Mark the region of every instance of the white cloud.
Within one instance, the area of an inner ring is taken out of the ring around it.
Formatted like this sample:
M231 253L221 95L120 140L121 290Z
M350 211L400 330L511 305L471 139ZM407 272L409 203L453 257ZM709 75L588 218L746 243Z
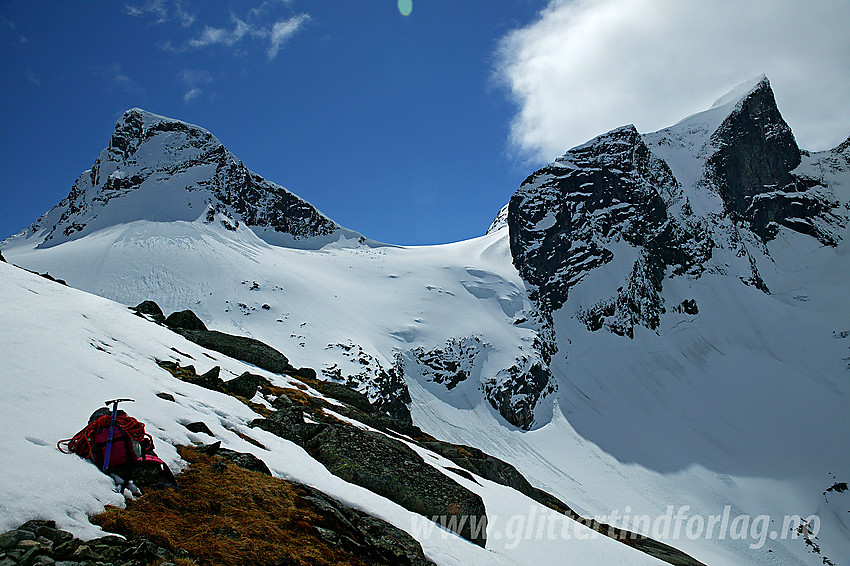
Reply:
M267 55L270 60L275 58L282 44L295 34L311 18L306 14L301 14L288 19L276 22L272 27L269 36L269 40L270 44L267 50Z
M17 25L13 21L1 16L0 17L0 23L2 23L3 27L7 28L7 37L13 40L16 44L22 45L28 42L28 38L18 31Z
M131 16L140 17L153 16L155 19L155 23L160 24L173 20L177 21L184 27L190 27L196 19L196 15L185 8L183 4L180 0L175 0L172 2L165 0L146 0L142 5L125 4L126 13Z
M204 47L221 43L221 44L230 45L236 41L228 31L223 28L217 28L206 26L205 27L199 36L189 41L187 46L194 48Z
M713 100L737 84L765 72L771 80L779 107L804 149L827 149L847 138L850 129L850 36L845 29L850 17L850 3L830 0L712 0L552 0L532 24L507 34L500 46L496 73L519 105L512 126L512 144L523 156L546 161L572 147L621 124L634 123L641 132L654 131L710 106Z
M183 27L190 27L194 22L196 18L196 14L192 13L185 9L179 0L178 0L175 7L176 11L177 18L180 23Z
M191 88L184 94L183 99L185 103L187 103L196 98L202 94L202 90L198 88Z
M105 78L109 83L110 88L118 88L131 95L144 98L146 96L146 92L138 82L127 75L120 63L116 62L111 64L103 65L92 67L92 71L97 75Z
M274 59L284 44L310 20L310 16L304 13L289 17L281 18L274 15L282 10L289 10L290 0L266 0L246 11L243 18L231 12L229 25L204 25L200 33L189 39L172 38L159 44L163 50L178 52L201 49L214 46L235 47L244 40L253 40L261 44L267 45L265 51L269 60ZM176 21L185 28L191 27L197 19L197 14L184 7L189 3L184 0L146 0L142 3L125 4L125 10L128 15L136 17L152 17L157 24ZM235 49L235 53L243 53L243 49Z
M125 4L125 9L129 15L136 17L141 17L151 15L157 19L157 23L162 23L168 20L168 11L166 5L165 0L147 0L144 4L140 5Z
M186 90L183 96L184 103L188 103L197 98L204 92L201 87L213 82L212 76L205 70L184 68L178 73L177 78L179 82L183 84Z
M234 15L231 16L232 28L225 28L205 26L199 36L190 40L185 44L185 48L197 49L215 45L233 46L245 39L252 39L268 41L269 45L266 51L267 56L271 60L275 58L283 44L305 25L310 19L309 14L301 14L285 19L280 20L268 26L258 20L258 15L262 13L255 10L250 11L248 21L244 20Z

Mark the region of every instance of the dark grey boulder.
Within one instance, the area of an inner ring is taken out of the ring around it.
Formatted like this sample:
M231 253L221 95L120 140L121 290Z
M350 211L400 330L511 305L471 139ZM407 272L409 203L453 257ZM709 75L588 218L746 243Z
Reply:
M188 329L176 326L173 330L193 342L203 347L278 374L292 373L296 370L282 353L262 342L252 338L227 334L219 331L202 329Z
M224 383L220 377L220 366L215 366L207 372L190 381L195 384L211 390L222 391Z
M286 405L276 399L276 405L278 409L266 418L256 419L249 423L251 427L259 428L303 446L304 441L316 434L326 425L320 424L311 424L305 423L303 415L303 407L295 404Z
M147 300L132 308L132 310L139 314L147 315L159 322L165 322L165 315L157 303L151 300Z
M200 421L196 422L190 423L183 425L190 431L196 433L201 433L212 437L216 437L215 436L206 424L206 423Z
M225 392L242 397L249 400L254 397L259 387L263 384L267 384L268 380L258 375L249 372L246 372L231 380L224 382L223 387Z
M382 434L344 425L329 425L304 444L306 450L332 473L344 480L368 489L393 501L405 508L435 521L466 539L483 547L486 542L486 511L481 498L429 465L414 451L403 443Z
M207 329L205 325L192 310L184 310L170 314L165 320L166 325L173 329L195 330L206 331Z
M301 499L323 516L332 519L336 524L333 530L317 526L320 535L329 545L345 547L370 564L391 564L395 566L428 566L434 564L424 556L420 544L408 533L383 520L356 509L350 508L329 496L309 486L299 484L298 489L301 493Z

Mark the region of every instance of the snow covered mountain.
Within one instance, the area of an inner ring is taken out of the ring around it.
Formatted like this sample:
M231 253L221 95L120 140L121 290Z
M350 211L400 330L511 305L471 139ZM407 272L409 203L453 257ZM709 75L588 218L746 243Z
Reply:
M826 153L800 150L777 108L768 80L762 76L733 90L708 109L659 132L641 134L632 126L621 127L576 148L528 177L482 238L443 246L403 247L383 245L342 228L291 193L254 175L205 130L138 110L129 110L118 124L109 146L63 201L25 231L0 244L9 262L64 279L72 286L130 306L153 298L168 312L191 308L211 328L261 339L287 355L294 365L315 368L321 377L359 388L381 411L412 422L439 439L475 446L512 464L533 483L587 516L605 516L610 524L653 536L641 517L663 518L670 504L705 523L729 506L733 516L769 516L776 538L751 530L738 537L708 533L655 536L706 564L818 564L850 558L850 494L825 495L825 489L850 477L850 303L846 296L850 194L850 140ZM510 559L520 563L554 563L551 542L529 535ZM780 531L785 515L819 517L819 535L811 544ZM581 563L604 563L603 558L575 550ZM581 542L557 541L567 550Z
M342 234L352 238L361 236L341 227L294 194L250 171L210 133L199 127L153 114L137 108L127 111L116 125L108 146L100 155L91 168L80 175L68 196L33 224L27 231L27 237L41 240L40 247L50 247L84 236L106 227L138 220L158 221L196 220L202 212L209 223L217 212L225 228L236 229L242 222L268 242L293 244L310 238L312 242L336 239ZM115 199L120 199L120 206L110 205Z

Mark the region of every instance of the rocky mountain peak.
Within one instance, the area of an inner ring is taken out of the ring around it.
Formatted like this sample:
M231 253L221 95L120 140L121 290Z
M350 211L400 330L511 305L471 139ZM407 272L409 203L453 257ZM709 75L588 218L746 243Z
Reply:
M359 234L341 227L298 196L252 172L214 136L203 128L136 108L125 112L116 125L109 142L91 168L80 175L67 197L17 237L37 239L39 247L50 247L111 226L142 220L158 222L187 221L220 222L223 227L233 231L245 225L269 243L299 247L317 247L341 237L362 238Z
M716 101L710 109L691 116L664 130L641 135L633 125L622 126L572 149L528 177L510 201L507 217L513 260L542 310L550 313L564 306L572 289L591 278L593 289L581 293L569 310L592 331L604 328L631 337L635 325L655 329L666 310L661 293L665 277L681 275L698 276L705 271L733 274L746 284L768 292L751 249L763 249L782 227L815 237L824 245L836 245L847 216L829 178L845 166L838 163L849 145L815 155L802 152L777 106L768 78L761 76L740 85Z
M706 176L714 182L722 197L728 212L737 216L745 216L754 196L771 190L790 182L790 172L801 163L801 153L791 130L779 111L768 79L764 76L735 104L733 109L712 135L709 144L715 150L706 163Z
M673 198L678 191L677 183L666 164L652 154L632 124L611 131L569 151L554 162L529 176L511 199L508 210L511 248L515 264L525 280L536 287L535 296L547 310L558 309L567 299L568 291L591 270L613 260L611 245L622 239L635 245L644 245L667 221L665 198Z
M205 129L182 121L158 115L139 108L133 108L126 111L116 124L107 149L118 155L125 157L130 157L137 151L140 146L158 134L168 132L182 132L181 136L173 136L169 141L174 142L178 139L185 141L188 137L193 139L196 146L207 144L221 145L219 141Z

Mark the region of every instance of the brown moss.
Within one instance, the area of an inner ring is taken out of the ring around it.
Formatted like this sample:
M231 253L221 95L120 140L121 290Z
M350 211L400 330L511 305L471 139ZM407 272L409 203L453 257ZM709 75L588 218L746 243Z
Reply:
M281 392L287 396L291 400L296 403L311 409L317 406L321 406L322 401L305 393L299 389L291 388L282 388Z
M179 454L191 464L177 479L181 489L153 491L127 505L126 510L111 506L91 520L106 530L130 537L141 536L172 550L183 548L202 566L213 565L231 566L250 564L258 566L303 565L341 565L366 566L364 562L352 553L325 543L315 526L333 527L328 518L320 516L301 499L299 486L283 480L243 469L221 458L208 456L186 447L179 447Z

